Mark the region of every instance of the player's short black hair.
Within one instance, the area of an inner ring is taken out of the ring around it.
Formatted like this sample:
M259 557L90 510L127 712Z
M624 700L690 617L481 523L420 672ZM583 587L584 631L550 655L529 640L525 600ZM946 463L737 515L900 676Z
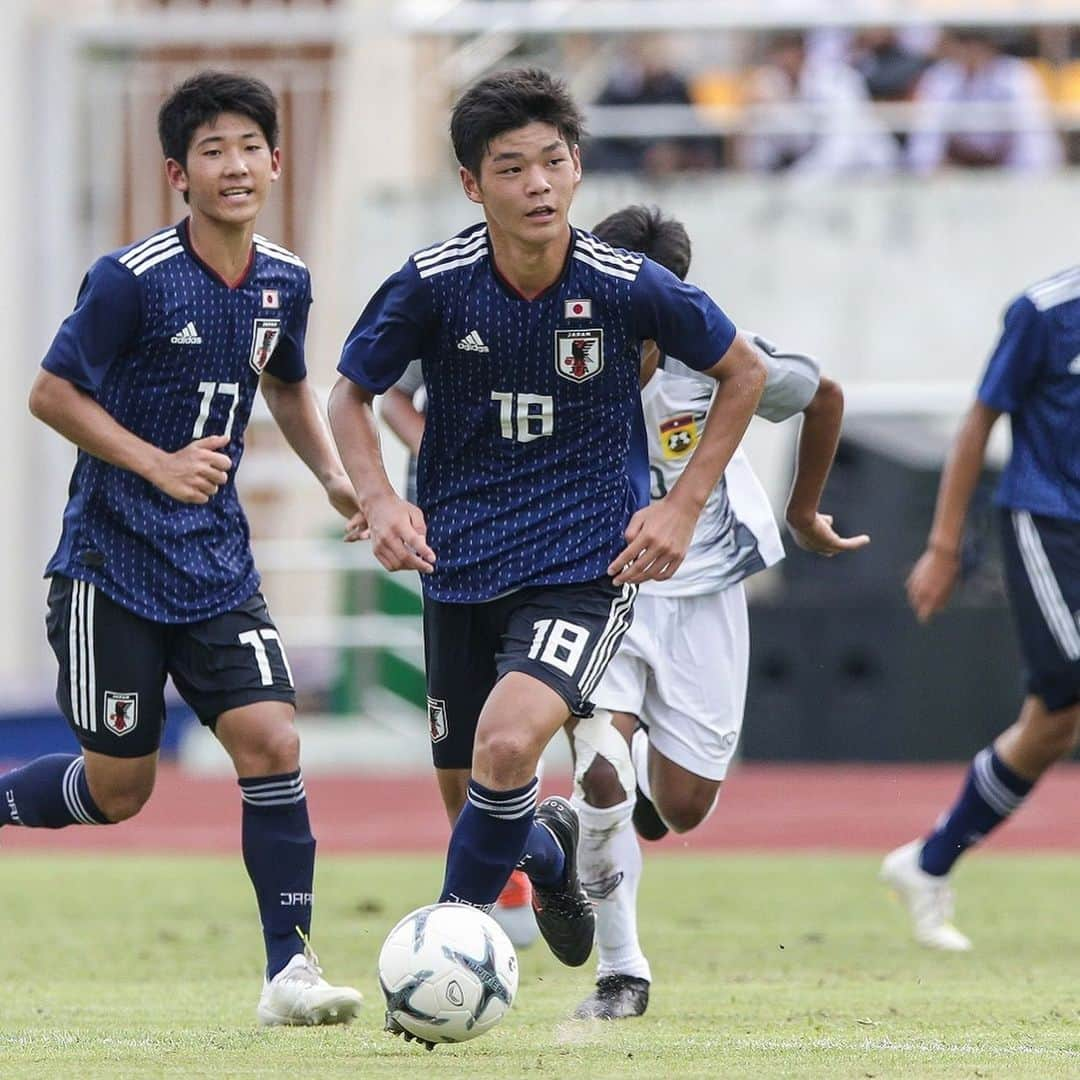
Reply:
M268 86L258 78L243 74L207 70L190 77L175 88L158 112L158 133L164 156L185 165L192 138L199 127L214 120L224 113L234 113L250 118L261 130L271 149L277 148L279 131L276 98Z
M612 246L643 253L670 271L683 281L686 277L691 263L691 242L685 226L678 220L664 217L658 207L631 205L606 217L593 228L592 232L603 241Z
M579 143L584 131L584 117L564 83L543 69L511 69L486 77L475 83L459 98L452 110L450 132L455 155L460 164L478 177L484 155L492 140L502 134L533 122L550 123L570 148Z

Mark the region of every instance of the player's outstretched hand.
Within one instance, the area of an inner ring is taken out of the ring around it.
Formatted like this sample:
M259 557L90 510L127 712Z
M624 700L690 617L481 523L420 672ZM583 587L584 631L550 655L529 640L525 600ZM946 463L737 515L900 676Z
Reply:
M161 455L153 472L146 477L162 491L181 502L204 505L227 481L232 465L231 459L221 451L230 441L227 435L215 435L199 439L172 453Z
M381 564L389 571L410 569L425 573L433 572L436 555L426 542L426 522L420 509L392 493L372 500L367 507L367 516L373 552Z
M869 544L871 539L868 533L846 538L839 535L833 528L833 515L816 512L812 520L805 523L788 520L789 528L797 545L805 550L827 557L831 557L842 552L857 550Z
M944 610L947 605L958 578L960 564L959 555L936 548L928 548L920 558L907 579L906 588L909 603L919 621L925 623L934 615Z
M631 519L624 534L628 544L609 566L607 573L613 576L614 584L637 583L648 580L666 580L673 576L683 560L692 538L698 515L685 508L669 496L636 512Z

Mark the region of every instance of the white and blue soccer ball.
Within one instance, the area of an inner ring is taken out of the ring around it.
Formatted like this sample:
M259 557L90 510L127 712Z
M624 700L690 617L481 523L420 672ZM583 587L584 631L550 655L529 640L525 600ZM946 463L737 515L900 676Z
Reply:
M476 908L461 904L443 903L425 906L403 917L389 933L379 954L378 973L389 1017L417 1038L439 1043L465 1042L491 1030L509 1010L516 994L519 976L517 956L508 936L490 916Z

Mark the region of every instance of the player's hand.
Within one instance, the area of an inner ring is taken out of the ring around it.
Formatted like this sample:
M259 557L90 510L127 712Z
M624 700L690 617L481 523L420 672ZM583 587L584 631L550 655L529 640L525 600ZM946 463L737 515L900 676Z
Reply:
M666 580L672 577L684 559L692 538L698 515L669 496L635 512L624 533L628 544L609 566L607 573L613 576L614 584L637 583L648 580Z
M816 512L810 520L804 521L789 516L788 525L796 544L805 550L827 557L832 557L841 552L857 550L869 544L871 539L867 533L846 538L839 535L833 528L833 515Z
M373 552L380 563L389 571L410 569L425 573L433 572L436 555L426 542L426 523L422 510L391 493L370 501L366 509Z
M955 586L959 573L960 563L959 554L929 547L920 558L907 579L906 588L909 603L919 621L925 623L934 615L945 609Z
M367 519L361 509L352 483L343 472L325 483L324 489L331 504L336 511L347 520L344 536L345 543L368 539L370 535Z
M193 504L205 504L227 481L232 465L231 459L221 451L230 441L227 435L215 435L199 439L172 453L163 454L158 460L156 467L147 477L155 486L178 501Z

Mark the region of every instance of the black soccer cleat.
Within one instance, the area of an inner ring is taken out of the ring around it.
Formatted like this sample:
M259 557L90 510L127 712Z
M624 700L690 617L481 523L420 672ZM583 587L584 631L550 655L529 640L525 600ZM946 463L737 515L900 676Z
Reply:
M574 1019L585 1020L589 1019L612 1020L637 1017L644 1014L648 1006L650 985L649 980L624 974L614 974L599 978L595 991L578 1006L573 1015Z
M387 1012L385 1016L385 1021L384 1030L395 1036L399 1036L403 1038L405 1042L410 1042L414 1041L424 1046L429 1052L435 1049L436 1043L417 1036L408 1031L396 1020Z
M654 804L645 796L640 787L636 787L636 794L634 807L632 813L632 820L635 830L641 838L650 841L658 841L668 834L669 829L660 816Z
M536 819L550 830L565 854L565 878L561 885L549 888L533 883L532 907L541 933L555 957L568 966L577 967L585 963L591 953L595 931L595 911L578 877L577 860L579 825L577 814L565 798L552 796L544 800L536 810Z

